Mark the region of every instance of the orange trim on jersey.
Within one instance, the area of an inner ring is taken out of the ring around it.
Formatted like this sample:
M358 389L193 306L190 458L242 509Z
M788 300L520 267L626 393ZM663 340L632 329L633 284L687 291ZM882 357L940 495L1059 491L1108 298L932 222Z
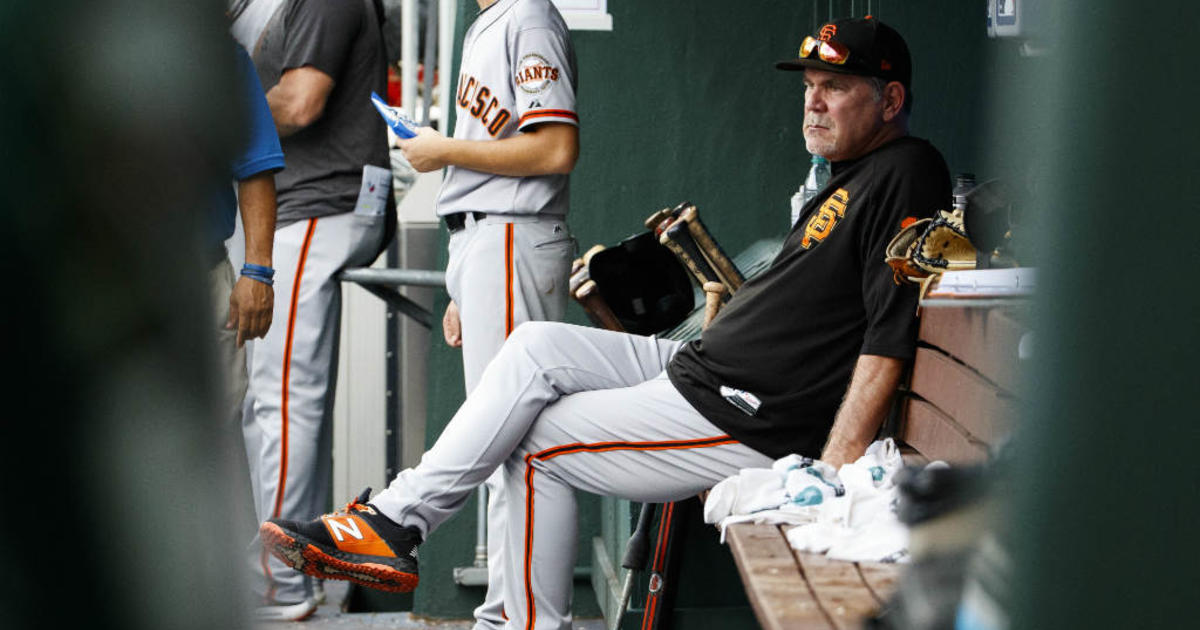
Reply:
M665 504L663 515L660 521L658 536L658 543L651 571L661 576L665 563L667 534L670 530L670 524L673 517L673 513L675 502ZM651 594L644 608L642 630L648 630L652 626L662 586L660 584L660 590Z
M514 305L514 281L515 277L514 258L514 223L507 223L505 233L505 305L505 339L511 334L515 326Z
M638 442L616 441L587 444L583 443L576 443L558 446L525 456L526 468L525 480L526 490L524 581L527 609L526 630L533 630L536 618L536 609L532 588L532 551L534 512L534 468L532 464L535 459L544 461L563 455L585 452L598 453L625 450L650 451L713 447L739 443L728 435L714 437L689 440L654 442Z
M318 218L310 218L304 241L301 248L292 288L282 370L281 391L281 445L279 482L273 510L273 518L278 518L281 514L281 509L286 483L288 456L289 400L288 392L289 388L291 353L293 344L299 291L308 251L311 244Z
M552 117L557 118L566 118L578 123L578 115L574 112L570 110L554 109L546 109L544 110L535 110L527 112L520 117L518 121L518 126L522 125L527 121L531 119Z

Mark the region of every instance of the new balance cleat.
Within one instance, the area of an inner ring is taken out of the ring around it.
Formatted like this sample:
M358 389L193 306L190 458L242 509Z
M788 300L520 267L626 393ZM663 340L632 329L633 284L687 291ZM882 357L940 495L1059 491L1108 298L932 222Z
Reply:
M294 569L316 578L347 580L366 587L393 592L411 592L418 584L417 546L423 541L416 527L398 525L366 502L370 495L369 488L339 512L324 515L313 521L302 523L280 519L272 519L262 524L259 531L264 547Z

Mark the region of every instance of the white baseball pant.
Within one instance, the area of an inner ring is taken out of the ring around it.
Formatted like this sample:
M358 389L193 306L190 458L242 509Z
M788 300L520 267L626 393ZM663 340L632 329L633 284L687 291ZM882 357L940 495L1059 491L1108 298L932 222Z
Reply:
M237 279L228 258L224 258L209 271L209 286L212 298L214 334L217 364L216 373L220 375L224 386L221 390L219 424L220 452L218 456L223 471L229 475L228 484L230 517L228 521L234 525L233 538L240 546L254 538L258 525L250 501L250 482L241 430L242 418L242 405L247 390L248 380L245 349L236 346L237 330L225 328L229 313L229 299Z
M468 395L474 389L486 367L515 327L526 321L560 321L565 313L571 262L575 251L575 243L562 217L492 215L478 220L468 214L463 228L451 233L448 246L447 290L459 309L463 343L464 381ZM488 479L488 584L483 603L473 612L477 622L474 630L500 630L505 624L503 581L505 564L504 547L507 513L502 473L498 472Z
M331 432L341 308L341 285L334 275L344 268L369 264L381 245L386 218L346 213L295 222L276 230L274 243L275 297L272 325L266 337L253 343L250 355L250 393L253 410L242 419L258 521L279 517L307 522L326 510L329 499L328 481L331 469ZM256 547L252 550L257 592L276 602L298 602L310 592L303 575Z
M570 604L576 535L575 489L642 502L665 502L685 499L746 467L768 467L772 460L725 435L690 406L667 379L664 369L681 343L559 323L531 322L516 329L473 391L418 466L401 472L388 488L371 500L385 515L402 524L417 526L426 536L462 506L470 492L498 468L504 471L508 492L509 524L506 547L505 604L511 630L568 630L571 626Z

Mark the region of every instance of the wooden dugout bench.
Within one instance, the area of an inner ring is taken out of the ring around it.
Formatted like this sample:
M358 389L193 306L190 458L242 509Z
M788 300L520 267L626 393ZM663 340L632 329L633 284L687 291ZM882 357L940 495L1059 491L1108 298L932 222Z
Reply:
M1004 440L1016 420L1021 390L1019 372L1021 356L1031 348L1030 332L1024 321L1025 301L992 299L988 300L929 300L923 302L918 349L912 367L909 386L902 389L895 414L883 431L901 441L906 461L916 464L939 459L956 465L985 461L991 448ZM863 620L881 609L901 578L904 565L835 561L821 555L792 551L780 526L739 524L727 528L727 540L757 620L765 630L847 629L861 627Z

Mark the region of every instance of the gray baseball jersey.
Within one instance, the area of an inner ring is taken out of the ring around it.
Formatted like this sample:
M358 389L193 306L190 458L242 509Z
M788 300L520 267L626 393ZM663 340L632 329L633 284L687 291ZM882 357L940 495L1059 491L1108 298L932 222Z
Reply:
M577 125L576 101L577 73L575 57L566 24L550 0L500 0L481 13L465 34L456 100L457 116L453 138L467 140L496 140L515 136L522 130L539 123L559 122ZM568 207L568 176L563 174L523 177L508 177L449 165L438 199L438 215L472 211L494 214L525 214L566 215Z

